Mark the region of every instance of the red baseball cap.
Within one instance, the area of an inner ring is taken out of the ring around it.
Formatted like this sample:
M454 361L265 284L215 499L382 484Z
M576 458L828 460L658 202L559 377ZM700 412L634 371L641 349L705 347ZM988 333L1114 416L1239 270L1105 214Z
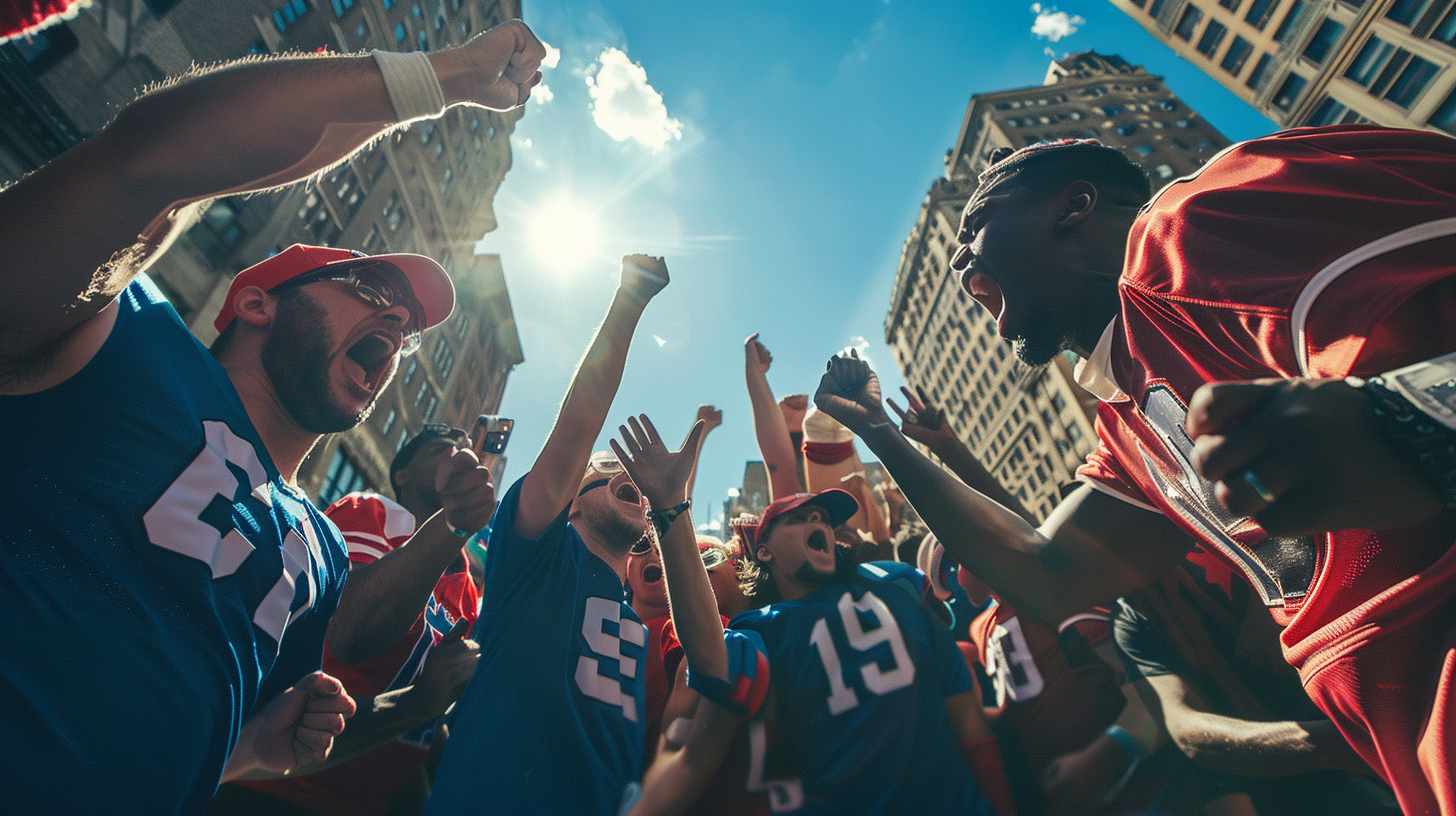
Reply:
M422 330L438 324L452 313L454 302L454 288L449 276L439 264L426 256L405 253L376 255L367 255L346 249L295 244L281 252L238 273L231 283L224 305L214 324L219 334L235 319L234 299L239 289L248 286L256 286L266 291L303 274L327 267L344 266L363 261L388 263L403 274L424 311Z
M836 488L832 488L816 493L800 493L776 500L769 505L761 515L753 533L753 541L749 542L748 553L751 557L755 557L758 542L762 542L772 523L778 516L805 505L815 505L823 508L829 514L830 527L836 527L845 522L859 510L859 502L849 492Z

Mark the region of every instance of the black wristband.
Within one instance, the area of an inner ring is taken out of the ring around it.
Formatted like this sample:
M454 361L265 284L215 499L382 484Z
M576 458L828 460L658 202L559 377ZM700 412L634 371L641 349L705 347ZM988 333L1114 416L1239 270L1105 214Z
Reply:
M660 539L665 536L668 530L675 519L691 507L691 498L673 507L661 510L649 509L647 513L648 519L652 521Z
M1399 392L1389 387L1381 375L1365 379L1359 387L1370 397L1377 426L1385 439L1398 450L1413 458L1440 501L1448 508L1456 508L1456 433L1417 407Z

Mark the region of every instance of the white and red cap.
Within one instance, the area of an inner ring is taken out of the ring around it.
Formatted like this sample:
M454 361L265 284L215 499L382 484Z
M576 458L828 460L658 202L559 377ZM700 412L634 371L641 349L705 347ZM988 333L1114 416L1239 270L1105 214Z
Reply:
M394 267L406 278L416 299L423 309L423 330L444 321L452 312L454 303L454 287L447 273L438 263L426 256L406 253L367 255L346 249L295 244L281 252L238 273L230 285L224 305L214 324L220 334L235 318L234 298L240 289L247 286L255 286L266 291L298 276L328 267L346 267L352 264L384 262Z

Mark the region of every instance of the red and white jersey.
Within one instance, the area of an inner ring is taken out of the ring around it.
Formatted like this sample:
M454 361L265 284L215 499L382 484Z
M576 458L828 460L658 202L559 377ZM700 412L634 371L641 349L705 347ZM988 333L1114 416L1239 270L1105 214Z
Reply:
M239 783L299 804L321 814L384 814L398 790L420 782L434 725L427 724L356 759L314 774L274 781L247 781ZM355 665L344 664L325 646L322 670L338 678L353 697L368 697L412 684L430 651L462 618L474 624L480 605L480 590L473 582L463 552L442 575L424 609L407 634L374 657ZM408 510L389 498L373 493L350 493L336 502L324 512L340 529L347 544L351 567L371 563L404 544L415 532L416 520Z
M1192 176L1170 184L1146 206L1132 228L1120 289L1122 309L1077 377L1099 397L1099 445L1078 473L1095 487L1171 518L1252 584L1283 626L1286 657L1300 671L1308 690L1373 766L1386 775L1410 813L1456 806L1449 768L1413 750L1426 731L1441 665L1426 666L1456 622L1456 533L1447 514L1419 527L1383 531L1355 530L1298 539L1271 538L1251 520L1227 513L1189 463L1192 443L1183 428L1188 399L1205 382L1273 377L1337 377L1375 374L1456 350L1456 140L1435 133L1354 126L1292 130L1233 146ZM1456 728L1431 733L1437 743L1456 740ZM1384 703L1370 702L1377 687Z

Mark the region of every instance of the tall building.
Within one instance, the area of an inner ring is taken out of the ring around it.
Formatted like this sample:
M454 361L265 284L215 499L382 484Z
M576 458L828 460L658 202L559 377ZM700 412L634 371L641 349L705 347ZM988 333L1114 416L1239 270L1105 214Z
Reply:
M1074 479L1074 470L1095 445L1093 399L1073 383L1070 362L1062 355L1045 367L1029 367L1015 359L990 315L964 291L948 264L955 247L961 212L993 150L1064 138L1096 138L1125 152L1148 172L1154 183L1188 174L1229 142L1168 90L1162 80L1116 56L1088 52L1051 63L1044 85L972 96L956 144L945 156L946 175L933 182L902 251L884 332L906 381L947 410L949 425L989 470L1038 517L1044 518L1059 500L1061 487Z
M1391 126L1434 129L1456 134L1456 0L1110 0L1116 6L1176 51L1282 127L1368 122Z
M501 113L457 106L441 117L393 132L315 181L270 194L219 199L198 205L199 219L148 271L199 339L209 343L216 333L212 326L234 274L296 242L354 248L370 252L414 252L436 258L452 276L457 289L457 309L449 321L428 333L418 354L402 360L398 374L365 424L321 441L299 471L299 484L325 504L352 488L388 490L388 464L399 447L427 421L448 422L466 427L478 414L496 411L511 368L524 361L498 256L475 256L473 244L496 224L490 203L512 161L508 138L521 111ZM20 177L102 127L145 88L198 64L284 52L396 50L428 50L451 46L520 13L519 0L176 0L96 0L73 20L46 29L31 39L0 48L0 184Z

